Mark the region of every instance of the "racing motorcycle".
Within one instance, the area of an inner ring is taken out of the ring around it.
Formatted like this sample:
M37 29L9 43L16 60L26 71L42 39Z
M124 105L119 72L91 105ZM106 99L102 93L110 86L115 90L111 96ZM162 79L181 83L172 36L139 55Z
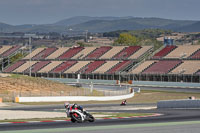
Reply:
M83 111L76 109L71 109L70 111L69 109L68 116L69 117L71 118L71 122L75 123L76 122L81 123L86 121L93 122L95 121L94 117L89 113L87 111L83 110Z

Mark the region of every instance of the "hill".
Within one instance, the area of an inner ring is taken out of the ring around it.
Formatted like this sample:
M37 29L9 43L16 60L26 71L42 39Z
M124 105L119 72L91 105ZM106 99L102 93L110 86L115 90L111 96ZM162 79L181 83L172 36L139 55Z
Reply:
M133 18L131 17L108 17L110 16L104 17L96 17L82 16L75 16L77 17L72 17L67 19L61 20L53 24L54 25L56 25L69 26L83 23L94 20L115 20L124 19Z
M200 32L199 26L200 22L199 21L181 20L175 20L159 18L150 18L128 17L95 17L81 16L77 16L79 17L74 17L67 19L62 20L52 24L32 25L33 24L19 25L11 25L3 23L0 23L0 31L5 32L29 32L34 33L38 32L43 33L53 32L64 33L69 33L68 29L72 29L74 34L74 32L80 33L86 30L90 32L106 32L120 30L132 30L153 29L170 29L170 30L186 32L193 31L198 31Z
M180 28L177 29L177 31L188 32L200 32L200 22L196 22L196 23L190 25L184 26Z
M61 96L74 95L79 95L84 94L84 89L70 86L56 82L51 81L41 78L36 78L27 76L19 75L12 75L9 77L0 77L0 97L4 98L3 99L3 101L12 101L12 98L18 95L21 96L58 96L63 95Z
M181 27L190 25L195 23L197 21L189 21L175 20L156 18L131 18L127 19L111 20L93 20L83 23L71 26L70 27L75 30L83 30L81 31L87 30L91 32L104 32L120 30L132 30L151 29L168 29L175 30Z

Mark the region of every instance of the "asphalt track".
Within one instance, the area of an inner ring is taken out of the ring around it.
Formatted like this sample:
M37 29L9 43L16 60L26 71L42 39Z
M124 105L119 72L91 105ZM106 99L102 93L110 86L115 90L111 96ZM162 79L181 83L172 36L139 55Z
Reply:
M114 119L106 119L97 120L93 123L86 122L84 123L72 123L68 121L46 122L38 123L40 122L30 123L3 124L0 124L0 132L3 133L15 132L16 133L30 132L37 133L42 132L40 133L51 132L55 133L74 132L78 132L87 133L85 132L100 133L106 132L115 133L119 133L123 132L132 133L136 133L140 132L145 133L156 133L160 132L165 133L169 133L173 132L180 133L195 133L199 132L200 126L200 109L162 109L140 110L122 110L118 109L117 112L142 113L158 113L163 114L162 116L141 118L136 118ZM54 111L57 109L63 109L63 105L51 105L49 106L34 106L14 107L0 108L3 109L15 110L38 111ZM200 93L200 89L192 88L189 89L185 88L173 88L151 87L140 87L141 89L148 90L161 90L168 91L185 92ZM92 105L82 105L86 108L95 107L102 107L119 106L121 109L121 106L114 104L104 104L106 105L100 104ZM116 90L121 90L126 88L126 86L104 86L105 89ZM144 107L149 106L155 106L155 104L131 104L127 106L139 107L144 106ZM89 109L88 112L116 112L115 110L95 110ZM103 87L100 85L94 85L94 89L100 89Z
M72 123L68 121L49 122L45 122L39 123L40 122L30 123L25 123L5 124L0 124L0 132L5 131L14 131L29 130L33 131L36 129L48 129L49 132L50 130L49 129L55 130L56 129L80 128L88 127L89 128L103 126L111 127L119 125L122 126L128 125L133 124L131 125L143 124L147 125L150 124L154 124L170 122L195 121L200 121L200 110L198 109L154 109L150 110L135 110L137 111L129 110L117 110L117 112L141 113L158 113L163 114L162 116L138 118L134 118L114 119L106 119L97 120L93 123L86 122L84 123ZM53 106L43 106L43 108L40 107L42 106L27 107L29 108L25 107L12 108L12 110L26 110L26 111L30 110L47 111L47 110L52 111L55 109L63 109L63 105L55 105ZM99 112L116 112L116 110L87 110L94 112L94 111ZM97 107L102 106L104 105L85 105L85 107ZM120 106L118 105L105 105L108 106ZM193 125L199 124L200 124L200 123L196 123ZM147 105L142 105L145 106ZM128 127L127 130L129 129Z

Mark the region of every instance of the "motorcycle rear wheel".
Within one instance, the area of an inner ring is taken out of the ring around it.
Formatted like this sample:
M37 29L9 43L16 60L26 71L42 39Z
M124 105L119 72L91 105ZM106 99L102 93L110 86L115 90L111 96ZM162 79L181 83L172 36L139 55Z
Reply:
M81 117L80 114L76 113L72 113L74 114L71 114L71 119L73 119L73 121L77 121L79 123L83 122ZM76 115L75 116L75 114L76 114Z

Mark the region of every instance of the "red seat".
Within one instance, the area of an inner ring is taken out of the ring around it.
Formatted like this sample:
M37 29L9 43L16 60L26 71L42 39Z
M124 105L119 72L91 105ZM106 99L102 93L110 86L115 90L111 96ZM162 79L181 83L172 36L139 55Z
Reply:
M59 73L63 72L78 62L76 61L67 61L65 62L64 62L51 71L51 73Z
M106 62L104 61L96 61L89 63L89 64L80 70L79 73L91 73L92 72L101 66Z
M142 47L140 46L130 46L128 47L127 47L124 49L119 53L112 58L114 59L126 59L130 56L132 55Z
M172 70L172 69L176 67L181 63L183 62L179 60L162 60L153 64L143 72L141 73L144 74L166 74Z
M14 64L5 69L4 72L12 72L13 71L25 63L25 61L19 61Z
M100 57L112 48L113 47L107 46L103 46L99 48L98 48L95 50L90 54L85 58L87 59L96 59Z
M75 48L71 48L65 52L65 53L58 57L58 59L70 59L71 58L85 48L83 47L73 47Z
M153 56L153 59L159 59L165 56L170 53L170 52L176 48L176 46L170 45L172 46L167 46L165 47Z
M124 61L117 64L117 65L110 69L107 73L112 74L113 73L117 73L126 67L132 62L130 61Z
M40 59L44 59L51 54L57 50L59 48L53 47L49 48L47 48L42 51L36 55L32 58L33 60Z

